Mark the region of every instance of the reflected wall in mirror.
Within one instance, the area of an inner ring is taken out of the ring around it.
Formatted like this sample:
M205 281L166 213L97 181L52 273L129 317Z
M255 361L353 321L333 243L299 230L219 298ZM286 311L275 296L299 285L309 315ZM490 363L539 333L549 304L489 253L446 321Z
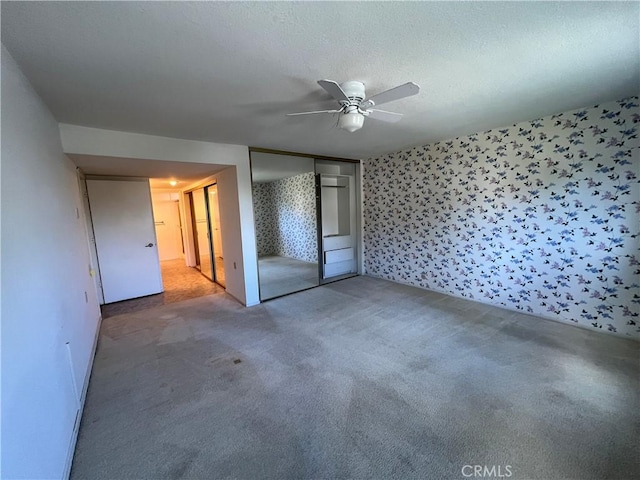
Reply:
M205 193L202 187L191 192L192 203L193 221L195 232L197 255L197 266L203 275L212 280L213 280L213 274L211 262L207 213L206 200Z
M220 221L220 211L218 191L218 185L214 184L206 188L208 203L209 225L210 226L211 246L214 254L213 259L213 265L215 281L221 285L226 287L224 267L224 255L222 245L222 241Z
M220 220L220 209L217 183L202 188L194 189L190 193L194 244L196 256L196 267L209 279L225 287L225 276L223 258L222 240Z
M256 228L260 298L265 300L319 285L318 270L318 256L315 172L314 159L310 158L258 152L251 152L254 212Z

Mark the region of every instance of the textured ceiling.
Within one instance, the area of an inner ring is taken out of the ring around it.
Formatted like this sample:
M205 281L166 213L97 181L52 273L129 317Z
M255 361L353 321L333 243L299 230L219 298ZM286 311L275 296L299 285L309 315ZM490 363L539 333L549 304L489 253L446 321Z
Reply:
M60 122L94 127L326 155L360 158L398 150L639 93L639 2L249 2L1 2L2 41ZM288 112L333 108L335 104L315 82L320 79L364 81L370 95L410 80L422 87L420 95L385 105L385 109L406 114L397 125L366 120L363 130L350 134L337 128L333 115L285 117Z

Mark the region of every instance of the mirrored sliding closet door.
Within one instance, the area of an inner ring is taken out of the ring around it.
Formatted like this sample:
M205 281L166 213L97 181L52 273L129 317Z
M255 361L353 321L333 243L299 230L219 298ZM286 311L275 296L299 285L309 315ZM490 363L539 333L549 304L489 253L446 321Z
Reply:
M258 256L258 264L260 295L262 301L319 285L318 268L318 238L316 200L316 184L314 158L258 152L251 152L251 159L254 211Z

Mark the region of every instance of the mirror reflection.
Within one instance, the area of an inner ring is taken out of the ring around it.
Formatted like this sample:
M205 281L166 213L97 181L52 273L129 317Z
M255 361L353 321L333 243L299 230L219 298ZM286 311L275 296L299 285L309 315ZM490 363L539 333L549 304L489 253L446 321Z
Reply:
M192 205L195 223L194 223L196 236L197 266L200 269L201 273L211 280L213 280L213 275L211 263L209 236L207 217L206 197L203 188L199 188L191 193L192 197Z
M265 300L319 285L318 270L317 217L314 159L310 158L255 152L251 152L254 212L256 228L260 298Z
M218 185L214 184L206 187L208 202L209 225L210 227L211 247L213 251L213 261L214 277L216 282L223 286L226 285L223 259L224 259L222 244L220 221L220 211L218 191Z
M225 287L225 278L220 221L220 210L218 196L218 187L216 183L203 188L199 188L190 192L193 232L193 236L195 240L196 266L205 277Z

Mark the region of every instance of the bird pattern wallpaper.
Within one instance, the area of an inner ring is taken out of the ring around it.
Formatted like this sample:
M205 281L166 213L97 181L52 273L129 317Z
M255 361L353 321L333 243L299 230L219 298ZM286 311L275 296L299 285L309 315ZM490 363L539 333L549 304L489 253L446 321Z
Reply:
M365 270L370 275L512 309L613 334L640 338L640 225L640 160L638 96L564 113L365 160L363 164L363 199Z
M276 242L277 237L276 230L275 221L273 217L273 188L272 183L266 182L261 183L253 183L252 190L256 239L257 245L257 253L259 257L271 255L275 255L277 251Z
M292 258L308 262L317 262L318 257L317 236L317 225L315 187L315 172L310 172L267 183L254 183L253 188L253 195L258 256L277 255Z

